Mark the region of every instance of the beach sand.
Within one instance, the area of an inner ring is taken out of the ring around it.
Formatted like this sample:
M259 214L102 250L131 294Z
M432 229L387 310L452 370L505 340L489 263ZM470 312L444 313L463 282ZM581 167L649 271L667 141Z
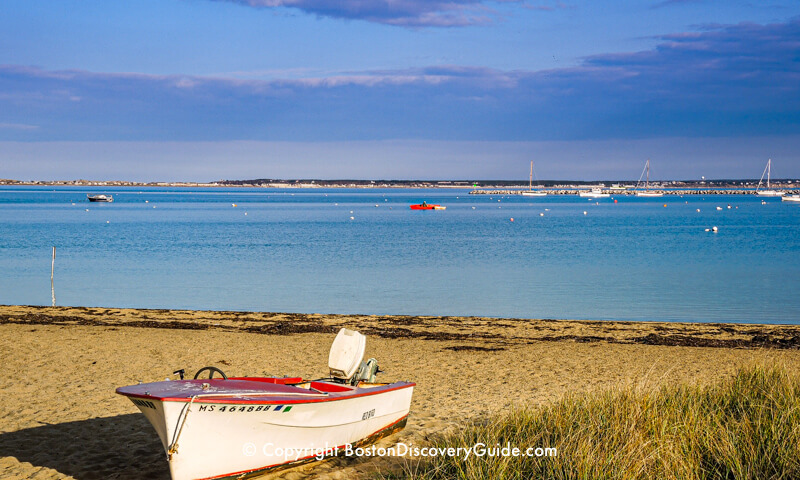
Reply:
M705 384L722 380L744 365L782 363L794 370L800 366L800 326L566 321L457 317L364 316L55 307L0 306L0 359L3 370L0 406L0 478L169 479L167 461L154 430L131 402L113 392L117 386L162 380L181 367L191 374L205 365L216 365L230 375L325 377L328 350L337 330L344 325L367 334L367 357L376 357L384 371L378 378L383 381L409 380L417 383L406 430L381 441L382 446L398 442L417 444L463 422L506 410L513 405L550 403L567 393L579 393L624 385ZM266 478L365 478L384 468L397 468L397 458L337 458L276 473Z

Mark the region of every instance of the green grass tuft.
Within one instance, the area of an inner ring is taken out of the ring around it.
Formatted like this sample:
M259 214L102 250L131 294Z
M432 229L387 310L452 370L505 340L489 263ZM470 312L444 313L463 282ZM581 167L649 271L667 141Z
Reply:
M631 387L591 394L571 395L548 406L517 408L483 423L475 423L435 441L433 446L468 448L478 443L490 446L509 444L524 449L531 447L556 447L557 456L511 457L507 456L410 458L405 462L402 474L389 476L422 480L451 479L473 480L498 479L791 479L800 478L800 377L782 367L752 367L739 371L732 379L711 387L675 386L648 389Z

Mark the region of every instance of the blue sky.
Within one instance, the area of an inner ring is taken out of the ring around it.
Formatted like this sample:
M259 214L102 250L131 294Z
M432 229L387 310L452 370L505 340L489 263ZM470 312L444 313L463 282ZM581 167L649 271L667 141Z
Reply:
M447 0L150 0L115 2L92 0L5 0L0 6L0 178L37 179L215 180L225 178L526 179L529 160L535 160L541 179L637 179L648 157L653 178L740 178L760 176L767 158L773 158L773 176L800 178L800 4L794 0L769 2L693 0L593 2Z

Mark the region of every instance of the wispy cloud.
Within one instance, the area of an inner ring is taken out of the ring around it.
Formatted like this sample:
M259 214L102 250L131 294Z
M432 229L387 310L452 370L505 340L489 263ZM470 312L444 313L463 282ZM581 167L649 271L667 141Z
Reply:
M659 36L657 47L646 51L591 56L575 67L538 71L506 71L488 68L445 65L404 69L366 71L261 80L244 78L53 71L32 67L0 66L0 112L14 112L15 117L0 117L7 124L39 125L43 128L24 134L46 140L244 140L333 141L409 138L510 141L785 134L800 133L800 20L774 24L710 25L695 31ZM0 129L0 139L23 139L20 130Z
M496 12L488 5L502 3L520 3L524 0L351 0L217 0L231 2L258 8L276 8L280 7L297 9L307 13L325 17L359 20L406 27L457 27L493 22ZM548 6L538 6L544 9Z
M707 0L664 0L658 2L651 6L652 9L656 9L660 8L680 5L693 4L707 3Z
M28 131L32 130L36 130L40 127L36 125L23 124L13 123L0 123L0 129L15 130Z

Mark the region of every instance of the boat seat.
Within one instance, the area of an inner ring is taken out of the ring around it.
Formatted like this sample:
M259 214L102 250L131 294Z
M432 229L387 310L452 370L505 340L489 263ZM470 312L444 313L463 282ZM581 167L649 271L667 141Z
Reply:
M310 381L310 388L316 390L320 392L331 393L350 391L354 390L355 387L347 386L340 384L336 384L327 382L317 381Z
M350 380L360 367L365 351L366 337L358 332L344 328L342 328L338 333L331 347L328 364L332 378L345 382Z

